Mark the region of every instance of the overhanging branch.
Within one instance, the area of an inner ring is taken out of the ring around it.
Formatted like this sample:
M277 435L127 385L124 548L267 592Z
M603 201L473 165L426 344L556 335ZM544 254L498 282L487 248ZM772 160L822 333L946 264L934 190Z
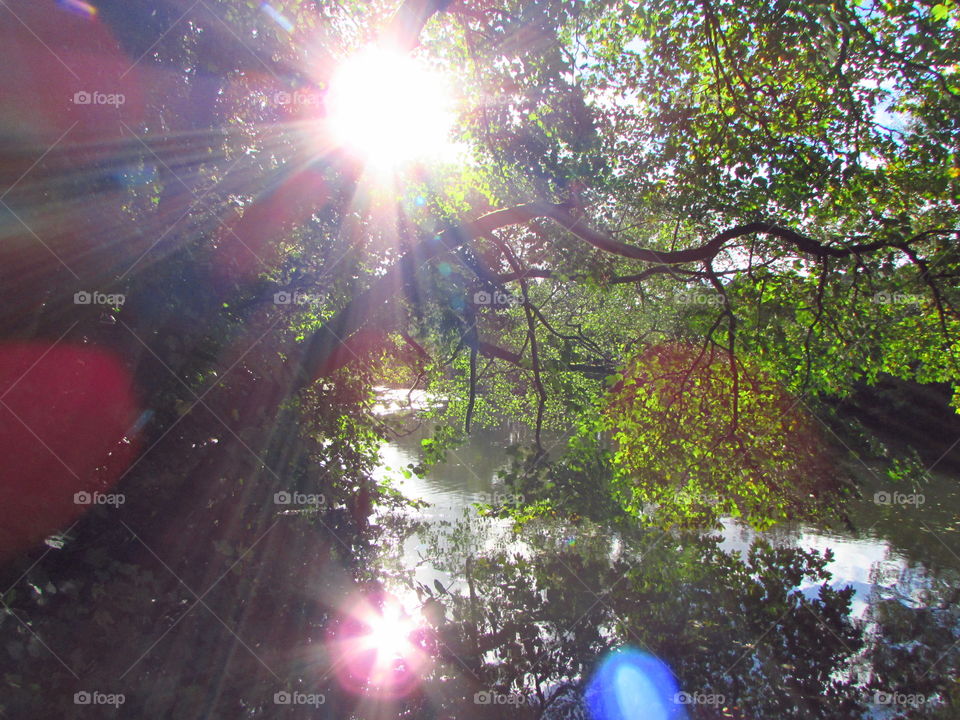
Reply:
M292 392L297 392L315 379L337 347L364 325L370 317L380 314L385 304L409 285L423 264L445 253L454 251L469 242L503 228L527 223L535 219L549 218L592 246L609 253L657 265L637 275L615 279L621 282L636 282L651 274L676 270L670 267L695 262L708 262L717 256L728 241L753 234L766 234L785 241L801 252L818 258L855 256L887 247L900 247L930 236L954 231L931 230L903 242L885 241L841 247L830 246L776 223L756 222L739 225L724 231L697 247L674 251L660 251L620 242L608 233L591 228L572 214L566 205L538 201L491 212L477 219L449 229L417 245L385 273L372 282L370 287L356 295L333 319L314 333L302 354ZM535 273L514 269L513 277L533 277Z

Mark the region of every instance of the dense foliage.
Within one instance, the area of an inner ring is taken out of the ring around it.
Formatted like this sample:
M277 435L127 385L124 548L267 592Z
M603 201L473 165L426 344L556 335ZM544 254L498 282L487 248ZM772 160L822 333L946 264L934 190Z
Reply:
M204 1L0 2L0 193L2 338L0 372L0 450L17 462L0 491L0 517L23 520L20 536L0 534L4 577L1 716L62 717L85 677L108 687L138 666L150 688L130 706L144 716L263 716L272 694L317 668L327 620L361 588L378 586L369 557L384 528L370 526L374 507L404 502L376 473L379 442L398 431L375 410L375 386L424 388L441 401L422 414L432 431L408 472L423 472L474 429L509 419L531 430L506 478L527 501L511 515L535 526L538 516L701 527L733 515L759 527L841 508L852 487L841 463L851 451L835 403L891 379L946 388L960 410L960 15L957 2L883 2L538 0ZM543 637L530 628L574 619L593 602L563 575L568 562L605 589L627 577L618 618L592 617L591 635L562 638L537 686L565 682L657 614L644 637L701 688L772 613L782 613L783 646L765 648L750 671L723 678L743 717L808 717L822 695L825 717L856 717L863 701L834 676L862 648L845 593L825 587L812 599L793 590L802 579L825 580L823 558L759 545L745 557L724 553L698 534L696 553L669 548L651 568L608 566L599 550L538 566L501 555L473 560L468 572L483 598L448 597L453 625L439 629L481 675L485 650L515 663L489 682L515 686ZM384 180L324 135L326 93L337 66L364 45L379 40L423 59L455 87L454 160L410 163ZM102 422L110 398L88 379L90 347L108 353L136 397L136 411ZM24 378L53 376L57 346L77 354L76 413ZM116 427L106 448L89 446L79 474L62 461L94 427ZM74 508L73 491L113 491L127 497L122 508ZM73 647L54 668L49 709L38 698L49 647ZM334 717L363 716L368 708L344 692L325 707ZM323 496L307 508L278 507L277 492ZM29 412L51 417L51 437L16 420ZM150 651L191 609L186 637ZM512 602L521 607L527 634L504 632ZM472 680L435 707L453 709L478 686ZM870 647L887 678L895 675L893 652ZM943 691L956 657L946 656L930 692ZM426 691L399 710L411 717L431 705ZM677 628L675 588L691 603ZM762 695L771 685L792 688L790 697ZM69 512L43 517L49 503L67 504ZM540 616L535 595L557 598ZM91 91L125 102L91 102Z

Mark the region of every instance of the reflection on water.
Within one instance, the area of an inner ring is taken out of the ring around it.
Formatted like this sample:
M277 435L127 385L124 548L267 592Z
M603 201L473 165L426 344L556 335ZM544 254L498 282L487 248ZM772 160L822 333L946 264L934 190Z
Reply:
M450 453L446 462L433 467L427 477L404 476L401 469L418 463L418 454L424 433L416 432L383 446L381 453L384 476L407 497L427 503L421 510L411 511L411 516L424 525L427 532L453 527L458 521L477 516L476 503L489 503L494 493L506 493L510 490L496 480L496 473L504 464L506 450L512 440L508 433L478 430L471 435L467 442ZM429 586L437 581L456 590L461 588L461 580L425 561L426 545L422 534L413 534L404 539L400 556L400 566L415 569L415 579ZM509 522L492 520L486 524L490 542L502 542L509 531ZM442 534L437 540L443 548L447 546Z
M125 693L124 717L275 717L550 720L587 717L585 704L596 702L611 713L656 697L667 718L756 720L862 718L953 720L960 716L960 613L954 482L941 476L922 489L924 504L873 503L874 493L889 490L869 475L861 479L866 499L845 506L849 524L783 524L758 534L730 522L718 533L670 532L628 524L559 517L529 523L519 532L505 519L481 517L471 503L512 495L493 479L511 444L524 440L518 429L478 432L424 478L404 477L403 467L419 460L423 428L384 447L381 478L425 504L422 508L383 509L372 523L355 523L356 506L334 505L318 510L278 505L270 475L253 482L199 468L148 526L146 513L132 512L133 497L61 547L9 569L0 621L1 717L79 718L73 697L77 692ZM637 694L646 656L658 659L673 677ZM623 647L634 662L603 676L604 663ZM24 682L24 678L46 678L43 689Z
M833 588L851 586L855 589L854 614L861 617L872 599L895 597L904 602L919 603L926 584L920 578L930 574L960 572L960 520L956 517L960 504L960 487L955 480L937 474L923 490L924 504L918 507L878 505L872 499L882 486L876 477L864 470L863 499L850 503L851 528L784 523L760 533L728 518L723 521L721 549L745 552L756 537L764 537L776 544L821 551L831 550L835 558L828 564ZM506 449L518 440L518 434L503 430L477 430L449 456L447 462L433 467L427 476L406 478L397 469L417 463L422 431L385 444L382 449L383 473L406 495L430 504L412 514L416 519L432 527L453 524L467 516L476 516L475 503L489 502L493 495L510 495L510 490L495 475L506 463ZM404 544L404 557L422 559L422 540L414 534ZM432 568L420 565L418 579L430 582L441 575ZM491 520L489 530L499 538L507 524Z
M960 502L955 481L938 475L924 488L922 505L875 502L874 494L889 488L866 470L859 479L865 497L850 502L847 525L782 524L760 533L727 519L717 536L695 541L668 536L651 543L648 534L632 537L593 526L587 538L582 525L529 526L516 535L507 520L480 518L473 504L510 491L496 480L496 473L506 462L505 449L519 438L506 431L478 431L424 478L404 477L399 469L418 460L421 435L416 432L383 447L383 472L399 490L430 505L405 512L421 526L390 553L395 568L412 568L414 581L439 590L450 620L455 619L486 663L500 663L499 690L521 692L531 679L501 670L505 663L526 672L525 657L531 650L553 656L564 643L549 633L565 630L559 616L585 614L596 624L592 642L573 648L582 658L557 660L559 676L547 679L546 686L559 689L598 656L600 645L621 642L636 645L640 634L655 643L671 623L670 612L687 616L698 614L684 606L689 585L722 598L727 582L745 572L760 584L781 584L787 616L797 604L787 598L793 589L809 603L795 623L818 621L814 628L793 629L789 619L771 633L837 640L836 652L818 665L795 646L795 656L778 659L794 675L780 677L765 670L766 683L807 688L791 701L810 716L835 717L858 717L856 707L883 714L886 700L926 682L923 688L926 717L950 711L950 699L934 681L937 671L949 674L960 658L953 641L958 639L957 591L960 566L957 514ZM634 605L613 598L639 596L662 570L656 564L683 566L690 561L695 570L683 570L652 599ZM698 620L708 625L764 600L749 596L749 581L743 578L744 598L717 600L718 608ZM829 712L817 684L808 682L816 674L846 680L845 690L836 690ZM743 655L755 654L757 668L772 660L738 633L752 631L734 624L727 628L731 645L744 642ZM930 657L911 670L897 654L901 645L929 645ZM509 584L531 572L527 597L521 587L487 597L481 587L486 579ZM539 626L535 638L519 630L502 633L510 602L519 621ZM604 614L565 595L579 589L612 612ZM731 706L718 715L692 708L691 717L757 717ZM823 574L815 572L815 564L802 550L827 556ZM715 678L689 690L706 694L723 684ZM740 681L733 670L722 673L728 694ZM748 559L746 570L722 558L732 553ZM703 647L688 648L676 658L707 651L710 641L702 639ZM518 647L505 653L501 640L511 637ZM636 628L659 623L656 631L635 633ZM694 662L684 671L695 676L703 669ZM501 616L499 620L477 619L482 611ZM424 593L414 594L409 585L407 600L424 600ZM559 583L545 568L570 576ZM795 717L785 706L775 710L782 717ZM609 568L624 569L621 577L606 575ZM808 662L807 676L793 667ZM769 543L770 556L755 553ZM654 618L662 602L667 616ZM691 628L681 624L677 640ZM762 608L750 611L764 619ZM491 562L500 569L480 566Z

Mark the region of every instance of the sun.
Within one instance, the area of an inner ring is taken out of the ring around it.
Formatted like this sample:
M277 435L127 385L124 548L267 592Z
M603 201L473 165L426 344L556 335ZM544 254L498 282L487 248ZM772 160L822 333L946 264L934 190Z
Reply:
M431 632L423 618L409 612L392 596L382 595L358 599L343 611L343 619L329 630L332 660L337 676L345 689L356 694L371 694L382 697L401 697L412 691L421 681L432 662L432 648Z
M362 638L365 647L377 651L377 666L388 667L398 659L403 659L411 655L416 650L411 642L410 637L417 628L413 622L396 603L386 603L379 613L371 613L367 621L370 632Z
M450 138L454 120L453 95L442 76L429 68L422 60L372 45L342 63L331 80L326 104L328 122L334 141L361 156L368 165L381 170L395 170L410 162L444 158L452 146Z

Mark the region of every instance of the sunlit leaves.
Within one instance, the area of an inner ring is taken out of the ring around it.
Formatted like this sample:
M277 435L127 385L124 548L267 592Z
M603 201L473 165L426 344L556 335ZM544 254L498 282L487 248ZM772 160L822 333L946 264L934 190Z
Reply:
M603 422L615 445L613 461L618 499L633 513L649 512L659 520L668 522L709 521L724 513L761 526L810 511L830 489L829 451L814 422L800 404L772 380L740 360L733 367L725 355L712 348L661 346L651 348L631 363L622 381L611 391Z

